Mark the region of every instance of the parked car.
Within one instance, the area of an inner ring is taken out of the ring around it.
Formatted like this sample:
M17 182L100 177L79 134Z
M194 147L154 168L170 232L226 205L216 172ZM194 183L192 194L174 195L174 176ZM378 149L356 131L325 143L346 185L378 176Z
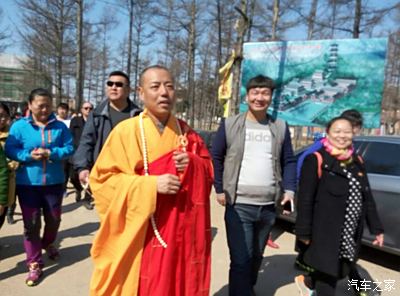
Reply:
M363 157L372 191L380 218L383 224L385 232L385 240L382 250L386 252L400 256L400 137L390 136L361 136L354 139L355 150ZM374 247L372 243L374 236L370 234L368 228L365 226L362 241L363 244ZM296 212L287 216L280 214L279 218L295 223ZM306 149L302 149L295 154L298 156Z

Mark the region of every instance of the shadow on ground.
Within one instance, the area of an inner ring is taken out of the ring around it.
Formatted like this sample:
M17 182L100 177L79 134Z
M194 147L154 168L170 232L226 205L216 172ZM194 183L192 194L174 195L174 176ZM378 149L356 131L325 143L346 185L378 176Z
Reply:
M294 279L298 274L303 274L305 273L293 267L296 255L274 255L265 257L259 272L257 284L255 288L256 295L275 295L276 291L280 288L294 283ZM352 290L347 277L338 282L337 295L353 295L351 290ZM371 283L374 281L368 271L358 265L357 268L362 278ZM228 296L229 292L228 285L227 284L213 295L215 296ZM375 295L381 295L377 291Z
M265 257L259 272L257 284L255 288L256 295L274 295L277 289L281 287L293 283L294 276L296 276L302 273L293 267L293 263L296 257L295 255L273 255ZM224 296L228 295L228 286L226 285L214 294L214 296Z
M50 275L60 269L74 264L80 261L85 259L90 256L90 252L91 244L83 244L75 246L60 249L60 258L56 261L51 261L44 255L43 257L45 265L44 274L44 281L46 276ZM0 274L0 281L19 274L28 272L27 271L25 260L21 260L23 261L18 262L15 267L7 271Z

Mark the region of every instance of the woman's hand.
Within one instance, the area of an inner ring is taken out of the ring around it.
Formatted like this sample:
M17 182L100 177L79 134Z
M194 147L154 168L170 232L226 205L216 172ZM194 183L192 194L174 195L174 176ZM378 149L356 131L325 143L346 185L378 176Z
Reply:
M31 157L35 160L39 160L43 159L43 155L42 154L39 150L40 149L36 148L35 149L31 151Z
M36 149L32 150L31 155L34 160L36 160L49 159L50 155L50 151L49 149L45 149L40 147L41 148L34 148Z
M376 236L374 242L373 240L373 245L378 245L376 246L382 247L384 242L384 234L382 233L377 235Z

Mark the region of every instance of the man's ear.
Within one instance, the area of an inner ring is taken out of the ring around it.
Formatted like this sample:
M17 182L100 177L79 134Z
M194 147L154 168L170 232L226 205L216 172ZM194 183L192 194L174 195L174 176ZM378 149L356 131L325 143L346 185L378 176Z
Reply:
M136 89L137 94L140 100L143 101L143 88L140 86L139 85Z

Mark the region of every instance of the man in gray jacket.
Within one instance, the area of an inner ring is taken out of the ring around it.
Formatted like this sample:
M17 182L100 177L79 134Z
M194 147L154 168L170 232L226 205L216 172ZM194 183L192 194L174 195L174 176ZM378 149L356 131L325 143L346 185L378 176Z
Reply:
M74 168L79 174L79 179L83 186L87 184L90 171L100 152L111 130L120 122L136 115L142 112L140 108L130 101L129 94L131 90L129 77L123 71L112 71L109 75L106 85L106 91L107 99L101 102L89 116L83 130L79 145L74 155L73 160ZM91 203L91 199L86 198L84 205L88 209L94 209Z
M289 130L285 122L267 115L267 110L271 103L275 83L268 77L260 75L250 79L246 87L247 91L246 99L249 110L244 113L230 117L222 121L212 146L212 152L214 167L214 184L217 195L217 201L225 207L225 223L230 254L229 289L229 295L248 296L255 295L254 290L267 239L275 220L276 214L276 205L293 204L294 192L296 188L296 161L293 153Z

